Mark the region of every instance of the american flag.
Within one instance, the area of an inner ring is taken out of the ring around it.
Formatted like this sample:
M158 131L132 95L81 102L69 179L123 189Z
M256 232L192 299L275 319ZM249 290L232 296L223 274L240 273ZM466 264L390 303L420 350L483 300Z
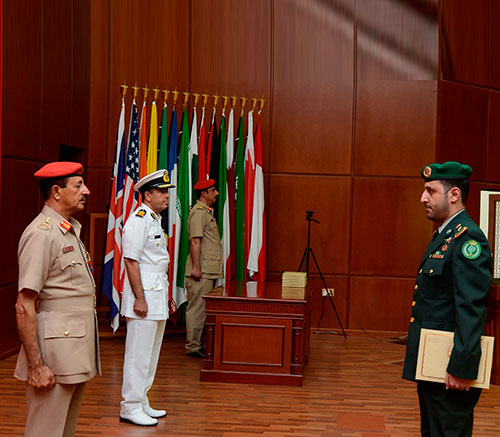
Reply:
M138 198L138 194L134 190L135 183L137 183L139 179L139 164L140 160L139 153L139 146L138 114L136 102L134 98L132 105L127 152L125 167L125 176L123 200L123 216L122 223L125 224L129 216L136 209Z
M121 289L120 285L121 243L123 225L122 221L123 203L124 169L125 171L125 141L124 137L125 123L125 105L123 97L122 99L117 136L115 156L113 168L112 187L110 199L105 252L102 280L102 289L109 302L110 310L111 327L115 332L119 325L120 295Z

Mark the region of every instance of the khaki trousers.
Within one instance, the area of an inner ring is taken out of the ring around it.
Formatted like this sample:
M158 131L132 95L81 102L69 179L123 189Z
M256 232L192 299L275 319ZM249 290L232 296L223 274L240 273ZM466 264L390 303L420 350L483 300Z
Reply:
M203 296L212 290L213 290L215 280L202 278L198 282L189 277L187 277L185 282L187 293L188 304L186 311L186 329L187 339L185 347L187 352L194 352L202 348L201 339L205 321L205 303Z
M76 425L83 397L84 390L86 382L74 384L57 384L52 388L38 389L26 384L27 418L24 436L28 437L71 437L75 435Z

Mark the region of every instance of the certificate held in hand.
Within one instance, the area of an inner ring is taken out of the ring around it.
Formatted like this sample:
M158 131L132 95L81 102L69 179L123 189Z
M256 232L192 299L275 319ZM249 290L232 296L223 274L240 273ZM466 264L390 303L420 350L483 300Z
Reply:
M416 379L421 380L444 383L446 375L446 371L453 347L454 332L434 330L422 328L421 332L417 362ZM483 388L488 389L490 385L493 351L494 337L481 336L481 357L478 370L478 376L476 380L471 383L471 387Z

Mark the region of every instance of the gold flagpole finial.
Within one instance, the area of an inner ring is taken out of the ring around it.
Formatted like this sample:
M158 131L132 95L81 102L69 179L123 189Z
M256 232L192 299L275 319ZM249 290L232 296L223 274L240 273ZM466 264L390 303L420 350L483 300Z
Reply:
M209 95L207 93L203 93L205 94L202 94L204 98L203 101L203 107L205 107L208 101Z
M225 109L225 107L226 107L229 100L229 97L227 96L223 96L223 109Z
M176 104L178 99L179 91L177 91L177 87L174 88L176 89L172 92L174 96L174 105Z
M148 96L149 92L149 90L151 89L147 88L147 83L146 85L143 89L142 87L143 93L143 99L146 100Z
M154 100L156 101L158 97L160 91L156 86L153 90L154 96Z
M184 96L184 101L183 106L186 107L188 102L190 93L188 92L183 92Z
M134 84L136 85L132 87L133 91L133 96L134 100L136 99L139 89L139 87L137 87L137 83Z
M237 101L237 96L233 95L231 98L231 107L234 109L235 106Z
M265 102L265 100L266 99L263 98L259 99L260 105L259 113L260 112L263 110Z
M164 89L163 91L162 89L163 95L163 99L165 103L167 102L168 98L168 96L170 92L168 89Z
M252 110L253 111L255 110L257 102L257 100L259 99L255 98L250 99L253 101Z
M241 97L242 103L241 105L242 109L242 111L245 107L247 99L246 97Z
M120 86L120 87L122 98L124 98L127 92L128 86L127 87L126 82L123 82L125 83Z
M214 109L217 105L220 97L217 93L217 91L215 95L213 95L214 101Z
M194 107L197 107L200 97L200 94L198 93L193 93L194 99L195 97L194 103Z

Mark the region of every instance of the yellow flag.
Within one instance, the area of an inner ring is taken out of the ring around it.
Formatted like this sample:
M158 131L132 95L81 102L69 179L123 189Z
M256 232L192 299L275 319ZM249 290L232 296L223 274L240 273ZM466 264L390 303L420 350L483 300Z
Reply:
M157 110L156 103L154 100L152 103L149 140L147 158L147 174L150 174L158 169L158 141Z

